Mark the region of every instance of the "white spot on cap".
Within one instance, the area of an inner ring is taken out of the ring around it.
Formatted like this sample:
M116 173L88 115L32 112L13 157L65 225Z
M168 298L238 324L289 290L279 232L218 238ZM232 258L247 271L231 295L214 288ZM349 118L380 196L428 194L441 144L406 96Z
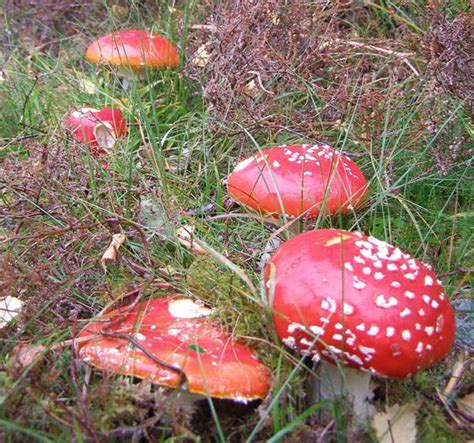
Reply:
M353 314L354 310L353 306L347 303L344 303L343 306L343 311L345 315L349 315Z
M398 270L398 266L397 265L393 263L389 263L387 266L387 270L392 271L396 271Z
M424 346L422 342L418 342L417 347L415 351L418 353L422 353L423 349Z
M340 334L334 334L332 338L334 339L332 340L341 341L343 340L343 336Z
M309 327L310 331L317 336L323 335L325 332L325 331L322 327L314 325Z
M362 353L367 357L366 360L366 361L370 361L372 359L372 355L370 355L375 353L375 349L373 348L362 346L358 346L359 349L361 353Z
M437 309L439 307L439 303L435 300L433 300L431 304L432 308Z
M367 335L375 336L376 335L379 333L379 327L372 325L368 331L367 330Z
M418 312L420 316L424 316L425 314L425 313L424 309L420 309Z
M344 268L347 270L352 271L354 271L354 269L351 263L349 262L345 262L344 264Z
M416 279L416 275L413 273L408 273L404 274L404 277L409 280L414 280Z
M422 298L423 300L426 304L430 304L430 300L431 300L430 296L426 295L423 295Z
M400 282L396 281L392 281L394 282L391 282L391 287L396 288L400 288L401 286Z
M366 287L366 283L363 282L358 279L357 276L354 276L354 278L353 287L360 290L365 288Z
M279 168L281 166L279 162L276 160L275 159L272 163L272 166L275 168Z
M434 281L432 277L428 275L427 274L424 278L424 282L425 286L433 286Z
M374 279L377 280L381 280L385 277L383 273L379 272L376 272L374 275Z
M330 305L329 309L328 309L331 313L335 313L337 308L337 306L336 302L333 298L329 297L326 297L326 299Z
M440 314L437 318L436 323L436 332L441 332L441 331L443 327L444 321L444 317L441 315Z
M393 336L395 332L395 328L393 327L387 327L386 330L386 335L387 337L391 337Z
M296 347L296 342L294 337L290 336L289 337L283 338L282 341L286 346L292 349L295 349Z
M407 290L407 291L404 292L404 296L410 299L414 299L415 298L415 294L412 292Z
M376 301L376 306L383 308L389 308L398 304L398 302L395 297L390 297L388 298L390 299L386 300L384 295L382 294L381 294L377 296Z
M363 362L357 355L346 352L345 354L347 358L351 360L357 364L361 366L363 365Z
M408 341L411 339L411 334L409 330L405 330L402 332L402 336L403 340Z
M429 336L433 335L434 331L434 327L430 326L426 326L428 327L425 327L425 331L428 336Z
M411 310L409 308L405 308L400 314L400 317L405 317L411 314Z
M373 264L374 267L381 269L383 266L382 262L378 260L376 260Z
M172 300L168 304L168 310L171 315L176 318L197 318L211 315L214 311L190 299L181 298Z
M415 326L416 330L421 330L421 325L418 323L416 323Z
M362 257L358 256L354 256L354 258L353 258L355 262L361 264L365 264L365 260Z
M369 267L364 267L362 270L362 272L366 275L370 275L371 273L371 268Z
M343 328L343 325L340 323L336 323L335 325L335 329L340 330L344 329Z
M360 324L356 326L356 329L360 331L365 331L365 323L360 323Z
M298 330L303 330L304 332L305 328L304 325L294 322L290 324L289 324L287 328L288 333L292 334Z

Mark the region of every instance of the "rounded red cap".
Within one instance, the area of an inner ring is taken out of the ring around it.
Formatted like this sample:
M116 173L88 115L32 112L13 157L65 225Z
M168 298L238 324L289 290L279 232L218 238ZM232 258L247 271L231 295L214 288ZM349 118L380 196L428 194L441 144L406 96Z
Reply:
M206 318L213 311L189 299L178 295L144 302L127 313L128 307L120 308L98 318L84 328L77 338L77 346L79 357L93 366L118 373L140 377L161 385L177 387L180 381L180 374L152 360L140 349L131 345L127 339L110 337L100 333L105 331L115 333L128 334L156 358L182 371L186 377L186 388L191 392L221 398L248 401L264 397L270 388L271 382L271 374L250 348L236 341L219 326ZM113 323L112 327L105 329L109 323ZM121 314L124 319L117 323Z
M126 122L122 114L118 109L106 108L100 110L91 108L83 108L72 111L66 120L66 126L72 131L79 142L88 144L91 149L92 154L96 155L103 154L109 154L116 142L116 139L124 136L126 132Z
M228 178L228 192L235 199L241 203L260 212L266 213L285 214L291 217L303 214L307 217L313 217L322 212L330 214L340 211L345 213L360 203L367 189L366 179L356 164L326 144L302 145L280 146L266 149L239 163Z
M445 294L441 283L429 266L404 253L400 249L362 233L331 229L321 229L300 234L282 245L276 252L265 268L265 280L269 302L274 310L274 319L278 335L287 346L317 355L318 350L326 360L332 361L336 360L348 366L362 369L381 376L402 378L428 367L448 353L452 347L455 331L453 310Z
M129 67L134 70L141 70L144 68L172 68L177 66L179 62L179 55L176 47L164 37L153 34L145 30L140 30L130 29L112 33L101 37L90 45L86 51L86 59L91 62L101 64L108 64Z

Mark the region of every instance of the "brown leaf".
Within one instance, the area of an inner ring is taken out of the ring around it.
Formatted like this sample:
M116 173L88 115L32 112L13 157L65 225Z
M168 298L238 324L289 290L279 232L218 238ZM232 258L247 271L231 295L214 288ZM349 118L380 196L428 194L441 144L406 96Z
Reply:
M472 392L456 400L456 404L460 411L461 411L468 416L472 417L474 420L474 392Z
M120 247L126 239L126 235L120 233L112 235L112 240L110 244L106 250L103 254L101 260L101 264L103 268L105 273L107 272L107 262L115 262L117 258L118 251Z
M376 433L378 440L382 443L415 443L417 434L416 421L416 412L419 406L418 404L406 404L401 406L397 404L391 406L385 406L385 411L380 412L375 415L372 421L372 425Z
M25 370L31 367L34 371L38 368L42 358L41 354L46 350L45 346L41 345L29 344L19 344L13 348L10 360L8 365L12 374L16 376L20 376Z
M178 239L182 245L199 255L205 255L207 254L206 250L199 245L194 239L194 235L195 227L191 225L185 225L178 229L176 233Z

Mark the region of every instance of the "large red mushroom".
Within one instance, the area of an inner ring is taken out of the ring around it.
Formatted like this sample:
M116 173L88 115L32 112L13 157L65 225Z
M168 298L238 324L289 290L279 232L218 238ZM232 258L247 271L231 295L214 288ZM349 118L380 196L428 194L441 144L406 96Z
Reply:
M429 265L425 264L387 243L361 233L334 229L321 229L300 234L282 245L267 264L264 272L267 291L278 335L287 346L339 365L364 371L369 374L385 377L403 378L429 367L446 355L453 345L455 326L453 311L442 285Z
M110 312L96 319L84 328L77 338L77 348L79 357L88 363L101 369L145 379L157 384L173 388L180 387L192 393L244 402L262 398L267 394L271 383L270 371L259 360L252 349L235 340L218 325L207 318L213 311L190 299L178 295L144 302L132 308L124 307Z
M345 156L340 154L326 143L312 145L299 145L281 146L265 149L239 163L229 177L227 186L230 196L245 206L263 213L297 217L303 215L309 218L317 216L320 212L331 214L350 211L362 201L367 189L366 179L356 164Z

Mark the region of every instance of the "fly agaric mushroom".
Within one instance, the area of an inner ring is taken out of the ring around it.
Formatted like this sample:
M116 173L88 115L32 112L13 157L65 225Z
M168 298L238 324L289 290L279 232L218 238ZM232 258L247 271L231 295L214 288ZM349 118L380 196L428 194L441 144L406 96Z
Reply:
M206 319L213 311L187 298L180 296L171 296L166 298L146 301L130 310L128 307L117 309L99 317L84 328L76 339L79 357L88 363L101 369L145 379L157 384L175 388L180 386L193 393L244 402L262 398L266 395L270 387L271 377L269 370L258 359L251 349L241 343L237 342L218 325Z
M356 368L366 372L365 379L356 382L369 384L370 374L386 377L404 378L430 366L445 356L452 347L455 330L453 310L443 290L442 284L430 267L387 243L361 233L334 229L322 229L303 233L286 242L276 252L264 270L268 299L273 311L276 330L285 345L319 359L319 354L326 360L351 368ZM344 374L351 374L350 370L343 369Z
M89 45L86 51L86 59L92 63L112 65L118 66L120 73L127 77L132 72L141 76L146 68L173 68L177 66L179 62L179 55L175 46L162 36L156 35L144 30L129 29L116 32L103 36Z
M115 145L117 138L123 137L126 131L126 122L121 112L117 109L105 108L100 110L91 108L84 108L73 111L66 120L66 125L73 133L79 142L88 144L93 155L110 154L110 151Z
M346 212L360 203L367 189L366 179L356 164L326 144L302 145L281 146L265 149L238 164L228 178L228 193L236 200L244 205L263 213L285 214L290 217L296 217L304 214L307 217L315 217L321 212L332 214L338 211Z

